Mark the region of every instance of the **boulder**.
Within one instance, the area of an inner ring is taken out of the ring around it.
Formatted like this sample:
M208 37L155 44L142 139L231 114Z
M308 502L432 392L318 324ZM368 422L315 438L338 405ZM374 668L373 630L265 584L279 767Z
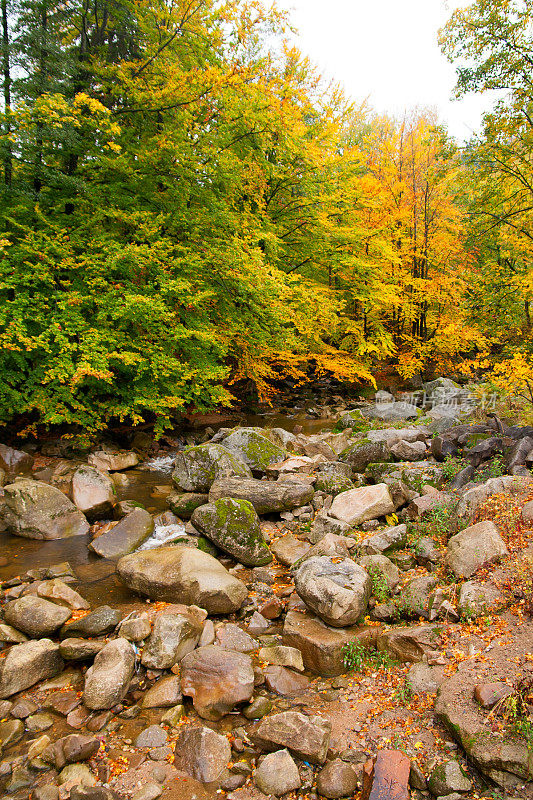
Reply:
M361 553L367 555L373 555L384 554L397 549L401 549L405 545L407 533L407 527L404 523L400 525L385 529L363 540L359 547Z
M261 749L272 752L282 748L286 748L297 757L308 762L321 765L325 762L331 735L331 722L319 716L309 716L293 711L288 711L267 716L247 730L249 738Z
M486 725L487 711L481 708L474 696L475 687L478 683L479 662L473 662L464 669L449 678L440 686L435 707L435 714L466 752L468 757L482 773L500 786L506 788L516 787L533 778L533 766L531 762L531 753L528 749L526 740L507 731L503 736L500 732L494 732ZM514 681L516 666L512 661L508 668L508 678ZM525 632L524 637L526 648L530 650L531 632ZM440 788L435 781L435 789Z
M399 461L419 461L425 458L426 452L426 444L422 441L409 442L401 440L392 445L391 450L392 455Z
M461 586L459 591L458 606L458 611L463 617L470 618L474 618L492 613L498 609L503 603L503 598L497 588L491 584L483 584L473 581L465 581Z
M118 638L107 643L96 656L92 667L87 670L85 677L85 684L83 696L83 703L87 708L96 710L103 709L109 709L122 701L126 694L135 669L135 652L131 643L124 639Z
M90 528L86 518L66 496L58 489L45 483L28 479L22 479L4 487L4 505L2 511L4 521L9 531L22 537L43 540L52 540L87 534Z
M136 466L139 462L139 457L134 451L120 451L109 448L109 449L97 451L89 455L88 462L89 464L99 470L112 472L125 470Z
M190 492L207 492L216 480L233 477L250 478L252 473L249 467L237 456L221 444L206 443L202 445L190 447L177 454L172 478L176 486L183 491Z
M402 587L401 599L402 603L402 609L406 616L411 616L417 619L421 617L429 620L431 605L431 598L438 584L437 579L432 575L422 575L409 581L406 585Z
M397 586L400 580L400 573L398 568L390 559L385 556L380 554L365 556L359 559L358 563L371 575L381 576L391 593Z
M218 480L213 484L209 493L210 503L214 503L221 498L228 497L249 501L253 506L258 514L266 514L291 510L302 506L308 503L313 499L314 491L312 487L299 481L266 481L251 479L241 479L230 478L222 480Z
M340 453L339 458L340 461L349 465L352 469L354 473L363 473L370 463L388 462L391 458L391 454L390 449L385 442L377 442L366 439L361 440L349 445Z
M83 465L76 470L72 479L72 499L76 507L90 519L95 519L110 514L116 501L114 484L109 475L100 471L94 467Z
M145 694L142 703L142 708L171 708L182 702L182 696L180 686L180 678L175 675L170 675L162 678L155 683Z
M113 528L94 539L88 547L102 557L110 559L120 558L136 550L153 533L154 523L150 514L144 508L136 507L116 524Z
M282 666L287 667L302 672L304 671L304 665L301 652L296 648L288 646L270 646L259 649L258 657L260 661L265 662L271 665Z
M196 727L183 730L176 743L175 752L174 766L202 783L211 783L218 780L224 772L231 759L231 748L227 738L206 727Z
M90 607L89 603L77 592L57 577L55 579L47 580L40 582L37 587L37 595L40 597L58 605L67 607L72 610L88 610Z
M262 566L272 562L272 555L265 541L261 530L259 518L253 506L248 501L231 498L221 498L213 503L201 506L194 511L191 518L192 525L200 531L218 547L232 556L241 563L247 566Z
M299 539L291 533L287 533L274 541L271 545L271 550L273 554L280 563L286 566L292 566L309 552L311 546L306 542Z
M407 682L414 694L426 693L435 694L442 683L444 679L444 667L432 666L422 662L417 662L411 667L407 675Z
M63 661L59 653L59 646L48 639L42 639L20 644L11 647L4 658L0 660L0 699L4 699L14 694L30 687L42 680L53 677L59 673L63 667Z
M184 656L195 648L201 636L202 626L192 615L188 616L174 613L161 613L156 617L152 631L142 651L141 662L148 668L161 670L170 668L181 661Z
M121 612L108 606L104 605L99 607L89 614L63 626L60 634L63 639L76 636L77 637L88 638L105 635L114 631L117 626L121 621L123 616Z
M504 556L509 554L506 545L495 524L490 521L485 521L469 527L449 539L446 557L446 565L459 577L470 578L480 567L494 562Z
M52 765L56 770L61 770L68 764L86 761L95 756L100 747L100 740L96 738L78 734L72 734L62 737L46 747L41 754L41 758L47 763Z
M378 419L391 422L418 418L418 410L416 406L410 403L401 401L386 403L376 403L375 405L366 407L363 412L366 417L372 419Z
M297 570L294 576L295 587L298 594L309 608L328 624L334 627L344 627L352 625L360 619L366 610L372 587L371 580L367 572L359 565L347 558L342 559L324 556L307 558Z
M162 547L125 556L118 562L117 569L120 578L130 589L158 601L177 602L189 605L197 605L205 609L210 614L228 614L240 609L248 593L246 586L239 580L232 576L216 559L201 550L180 546Z
M205 719L216 721L232 711L235 705L249 701L253 693L254 685L254 675L251 659L248 655L224 650L214 645L210 645L198 649L185 656L181 663L181 686L183 694L192 698L193 704L198 714Z
M358 774L354 766L338 758L328 762L317 775L317 790L320 796L334 800L347 797L351 797L356 794L358 783Z
M335 498L329 511L329 515L341 520L352 526L357 526L363 522L390 514L396 509L388 487L385 483L362 487L344 492Z
M41 638L52 634L60 628L72 615L72 611L66 607L57 605L37 596L27 595L7 603L4 610L4 618L6 622L32 638Z
M533 487L532 478L511 476L507 475L499 478L492 478L483 484L474 487L466 491L462 496L457 507L457 513L459 517L465 517L472 518L478 509L487 499L495 494L518 494L527 491Z
M505 698L513 695L514 691L512 687L505 683L501 682L490 682L492 683L476 684L474 691L474 697L481 707L488 710L492 709Z
M258 789L266 795L272 795L279 797L289 792L298 790L302 784L298 769L288 750L284 749L269 754L261 758L258 766L254 774L254 782Z
M227 623L216 629L216 645L226 650L246 653L255 651L258 647L258 642L245 631L237 625L232 623Z
M137 748L148 748L151 750L165 746L168 742L168 736L165 730L159 725L154 724L149 726L139 733L134 743Z
M428 785L429 790L434 796L439 797L449 795L455 792L469 792L473 787L472 781L470 780L457 761L451 760L436 765L429 776Z
M181 519L190 519L191 516L195 509L208 503L208 495L201 493L173 493L167 498L167 502L170 508L177 517Z
M363 788L362 799L367 800L409 800L410 796L409 781L411 766L410 758L402 752L397 750L384 750L378 752L376 757L366 762L363 773Z
M283 643L300 651L306 668L312 672L324 676L337 676L343 674L346 670L344 663L344 654L346 646L357 639L363 646L371 644L375 638L376 628L350 627L343 629L328 627L322 620L309 614L296 611L289 611L286 616L283 631Z
M378 633L376 645L379 651L387 653L402 663L419 662L426 660L429 656L440 655L438 640L441 630L440 626L421 625L409 627L397 627L387 630Z
M65 660L72 661L84 661L90 659L92 660L105 645L104 640L94 640L79 638L68 638L62 640L59 646L61 655Z
M322 511L317 514L312 524L309 539L311 543L315 544L325 537L329 532L340 536L348 536L352 529L348 523L335 519L327 514L327 512Z
M31 471L34 461L33 457L29 454L23 451L18 450L7 445L0 443L0 468L6 474L11 477L20 474L26 474Z
M253 472L265 473L269 466L283 461L287 456L286 450L268 439L263 433L251 428L243 428L232 431L223 441L223 445L251 468Z
M269 666L263 670L266 686L269 691L282 696L290 696L304 692L309 688L310 682L309 678L283 666Z

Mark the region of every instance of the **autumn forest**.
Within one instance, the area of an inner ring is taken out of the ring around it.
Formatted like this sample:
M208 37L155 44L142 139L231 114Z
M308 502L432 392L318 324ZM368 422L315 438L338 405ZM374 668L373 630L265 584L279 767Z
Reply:
M453 14L441 32L441 47L457 69L457 94L488 92L483 131L465 144L456 142L431 111L419 109L399 118L380 116L368 105L354 104L337 85L325 81L310 62L286 37L288 18L267 3L230 0L2 0L2 55L0 293L0 420L29 435L41 426L76 425L93 432L117 422L153 422L160 432L184 410L231 405L244 394L268 401L283 378L302 382L312 375L328 375L344 384L372 386L376 364L390 363L401 380L463 373L503 391L525 391L533 365L533 82L532 0L478 0Z

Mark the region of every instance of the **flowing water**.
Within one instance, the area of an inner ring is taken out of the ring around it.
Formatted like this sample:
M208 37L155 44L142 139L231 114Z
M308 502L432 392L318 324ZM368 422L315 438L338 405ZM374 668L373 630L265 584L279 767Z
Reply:
M79 582L79 590L93 607L104 604L113 606L134 603L137 597L124 587L115 574L115 562L101 558L88 549L91 536L80 536L56 541L41 541L0 533L0 581L9 580L32 570L68 561ZM125 484L117 487L117 499L135 501L155 515L168 510L167 497L173 487L171 477L173 463L177 450L171 450L146 461L140 467L122 473ZM242 424L247 426L268 427L281 427L291 432L299 425L306 436L332 429L332 420L310 419L303 408L291 416L274 412L246 417ZM144 549L159 546L184 534L184 526L172 525L157 525L153 536L143 545Z

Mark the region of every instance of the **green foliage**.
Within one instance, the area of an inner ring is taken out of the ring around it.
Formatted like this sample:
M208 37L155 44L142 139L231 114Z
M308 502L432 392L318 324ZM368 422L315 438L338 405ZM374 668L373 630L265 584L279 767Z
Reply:
M426 514L419 520L409 523L408 528L407 537L408 543L412 546L416 545L419 539L425 537L433 538L436 542L446 543L451 536L458 532L459 521L453 508L446 505L439 505Z
M447 482L452 481L457 475L460 472L467 466L467 462L463 459L451 456L448 456L443 463L442 470L443 476Z
M396 664L387 653L382 653L364 646L358 640L354 640L343 646L343 662L347 671L362 672L369 670L389 669Z
M391 591L389 585L383 572L378 566L370 565L366 567L366 569L372 581L372 594L378 603L385 603L391 598Z

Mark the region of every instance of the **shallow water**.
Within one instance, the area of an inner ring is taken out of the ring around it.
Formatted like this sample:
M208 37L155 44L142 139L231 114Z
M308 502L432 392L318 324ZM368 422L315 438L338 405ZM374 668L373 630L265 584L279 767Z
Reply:
M93 607L104 604L115 606L134 602L136 598L120 581L115 573L115 562L101 558L88 549L91 536L79 536L68 539L49 541L32 540L0 532L0 556L8 562L0 568L0 581L8 580L21 575L32 569L42 568L68 561L79 582L78 589ZM171 473L175 452L170 451L148 460L138 467L121 473L126 485L117 486L117 496L119 500L130 500L142 504L152 515L168 510L167 497L172 488ZM262 427L281 427L292 432L297 425L302 426L303 434L310 435L331 429L334 423L330 420L309 419L303 410L291 416L273 412L247 417L243 425ZM145 546L152 547L162 545L180 533L176 526L157 526L153 536Z

